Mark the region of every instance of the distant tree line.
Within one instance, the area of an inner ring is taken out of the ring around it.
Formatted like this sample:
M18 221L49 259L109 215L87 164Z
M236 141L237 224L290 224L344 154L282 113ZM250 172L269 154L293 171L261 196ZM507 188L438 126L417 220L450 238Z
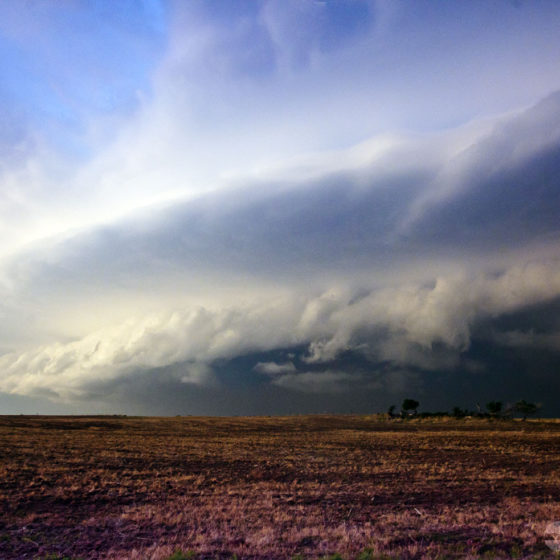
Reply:
M477 410L475 411L461 408L457 406L453 407L452 412L418 412L419 401L409 398L405 398L402 403L400 412L396 412L396 406L392 404L389 408L387 414L389 418L405 418L418 417L422 418L435 417L444 417L463 418L467 417L490 418L495 418L508 419L520 414L525 421L528 416L536 414L541 408L540 404L528 402L524 399L508 405L504 407L504 403L500 401L490 401L485 405L486 410L482 412L480 404L476 404Z

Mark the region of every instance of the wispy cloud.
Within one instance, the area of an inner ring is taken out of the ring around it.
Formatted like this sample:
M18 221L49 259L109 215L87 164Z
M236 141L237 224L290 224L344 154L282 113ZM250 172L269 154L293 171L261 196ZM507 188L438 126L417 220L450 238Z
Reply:
M266 375L275 376L281 374L292 373L296 371L295 365L291 362L278 363L274 362L258 362L253 369L258 372Z

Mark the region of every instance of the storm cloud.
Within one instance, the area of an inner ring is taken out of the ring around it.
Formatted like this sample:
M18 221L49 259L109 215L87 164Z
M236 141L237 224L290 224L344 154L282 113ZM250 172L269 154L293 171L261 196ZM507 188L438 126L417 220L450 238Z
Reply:
M556 379L535 373L536 362L551 371L560 357L560 324L554 320L560 287L560 81L554 81L560 42L548 31L560 10L500 4L499 12L516 28L525 25L533 39L522 52L491 49L495 38L481 30L475 54L466 52L483 12L480 6L452 8L465 17L464 35L452 48L462 65L442 49L430 63L396 44L403 36L425 54L435 52L428 33L446 18L427 8L416 23L417 8L405 3L280 3L269 1L231 7L194 2L188 8L156 3L126 31L143 38L128 54L138 61L136 70L111 86L112 106L90 100L63 125L59 108L69 101L51 98L47 117L35 100L19 100L30 107L26 120L9 111L20 149L2 151L1 206L3 240L0 267L0 392L6 396L84 409L149 412L246 413L364 410L441 383L432 405L445 407L448 398L493 399L507 377L505 398L546 398L542 388L531 396L529 388ZM39 24L55 54L56 6L47 4ZM68 9L68 25L100 16L83 7ZM465 95L444 71L454 66L473 94ZM69 98L80 100L84 92L71 79L62 87ZM515 60L534 81L503 73ZM17 25L10 41L33 48ZM122 21L115 19L113 42L125 41ZM18 22L27 8L13 9L9 17ZM478 61L485 79L468 70ZM402 94L415 86L415 102ZM45 133L54 123L65 132Z

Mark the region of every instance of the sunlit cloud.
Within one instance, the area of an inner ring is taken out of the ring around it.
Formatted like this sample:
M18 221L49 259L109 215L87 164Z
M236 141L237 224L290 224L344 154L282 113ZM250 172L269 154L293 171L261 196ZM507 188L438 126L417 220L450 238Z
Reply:
M504 3L495 22L479 5L456 5L444 14L431 5L394 2L269 2L142 3L138 6L27 4L0 7L0 59L7 64L0 146L0 392L70 403L93 396L103 404L113 385L159 376L185 390L228 391L228 367L243 384L308 395L335 394L363 386L379 392L405 389L430 372L484 371L484 359L474 354L479 340L502 347L558 350L556 325L541 333L521 324L497 330L487 324L560 298L559 192L560 130L560 12L555 6Z

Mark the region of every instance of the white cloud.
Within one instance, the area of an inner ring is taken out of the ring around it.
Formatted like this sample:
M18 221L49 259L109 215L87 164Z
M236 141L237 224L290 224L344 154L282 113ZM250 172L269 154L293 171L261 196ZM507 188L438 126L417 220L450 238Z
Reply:
M216 383L213 369L207 364L194 362L185 364L182 366L183 374L180 379L181 383L199 385L213 385Z
M514 22L536 26L538 40L533 46L544 68L536 79L527 79L525 70L537 68L535 51L495 38L488 27L488 54L494 39L509 49L487 68L501 71L492 76L501 104L488 101L488 80L471 80L469 89L451 82L445 69L461 67L446 48L433 53L433 37L426 29L408 38L417 40L417 47L402 42L395 31L408 11L380 1L370 4L371 24L345 42L320 50L318 40L329 26L315 13L325 11L318 2L290 3L290 9L274 0L222 20L200 3L176 4L168 14L171 31L166 51L146 78L152 92L140 91L132 109L100 117L98 110L82 111L77 124L88 157L75 155L65 142L62 146L49 143L49 136L31 129L18 144L25 147L20 157L1 160L0 256L22 249L28 243L113 221L137 209L232 187L231 178L246 179L280 167L294 175L294 167L317 169L318 162L333 169L340 168L340 159L357 157L355 153L346 156L338 151L372 137L393 139L405 127L422 131L442 125L428 122L444 111L439 97L451 98L443 122L465 122L477 116L506 111L528 103L558 86L558 64L554 49L535 48L557 36L539 25L544 12L534 19L517 15ZM59 14L67 11L79 19L80 9L48 6L42 19L30 18L27 9L3 8L4 20L18 22L7 26L7 31L17 29L27 47L58 53L44 80L50 84L69 71L61 67L59 57L69 51L61 37L77 37ZM91 57L91 47L84 68L80 57L73 61L72 85L82 84L84 76L114 76L120 66ZM125 52L140 53L154 39L149 31L153 18L135 30L143 35L129 42L117 33ZM42 32L29 43L29 31L22 21L41 21ZM431 56L410 56L426 51L438 55L439 71L426 81L426 73L432 70ZM258 53L268 46L275 52L277 65L259 59ZM506 67L503 57L519 66L516 85ZM451 45L463 54L469 51L461 44ZM92 32L87 41L102 41ZM414 96L402 96L402 90L415 92ZM57 121L56 127L73 126ZM549 12L547 23L555 21Z
M280 374L291 373L296 371L295 365L290 361L282 363L270 362L258 362L253 369L259 373L271 376L275 376Z
M186 362L184 380L193 383L204 383L211 379L209 368L214 360L234 357L245 353L286 348L308 343L308 362L329 362L346 349L362 351L373 358L387 360L397 365L416 365L422 367L453 365L457 355L469 348L471 328L478 321L522 308L560 295L560 262L546 264L532 263L513 267L500 274L479 273L474 275L439 278L433 286L404 285L374 290L369 295L355 298L332 296L345 291L335 290L313 297L294 292L273 300L249 301L238 305L212 309L200 307L132 319L117 326L94 333L76 341L46 345L23 352L0 355L0 391L29 395L39 390L53 391L66 399L71 399L87 393L87 385L93 382L107 382L134 372ZM319 387L318 373L308 372L304 377L293 371L293 362L257 364L257 370L273 376L275 383L285 386ZM324 379L331 391L342 381L343 375L331 373ZM443 344L449 350L440 356L430 354L433 344Z
M440 343L459 352L467 350L470 344L471 328L475 321L492 317L552 298L560 295L560 263L556 261L545 264L536 263L514 266L500 274L481 273L437 278L434 287L416 286L405 286L377 290L353 303L338 306L322 320L317 329L330 330L330 336L311 342L308 362L330 361L341 351L367 341L367 331L376 328L387 332L377 348L380 358L397 361L405 361L419 354L414 345L429 351L434 343Z
M2 371L0 391L26 394L39 388L51 388L65 398L80 396L90 382L106 382L137 370L159 368L187 361L185 379L192 383L205 382L208 378L207 363L215 359L234 356L241 352L257 349L267 349L300 342L290 330L294 301L273 301L235 309L229 308L214 310L199 307L170 313L153 314L125 322L115 327L96 332L76 341L42 346L22 353L11 353L0 356Z
M217 19L203 3L177 4L167 50L151 77L152 93L140 92L133 111L100 121L91 114L82 118L88 157L75 158L31 130L21 143L21 152L0 161L0 336L0 391L72 399L88 392L88 384L124 378L136 372L176 365L185 384L213 383L212 362L249 352L308 346L302 359L311 364L328 363L347 349L361 351L370 358L388 361L401 372L409 365L427 369L456 366L459 354L469 348L474 323L560 295L556 167L543 180L541 162L560 142L559 95L522 114L502 114L549 91L557 82L558 59L551 48L529 56L520 45L485 67L498 87L489 96L487 80L478 78L465 87L456 51L434 51L432 35L419 28L404 47L394 30L407 12L376 1L372 24L346 42L321 47L321 4L292 4L289 13L276 0L256 4L242 17ZM339 371L297 373L293 362L261 362L254 368L285 387L338 390L346 377ZM512 187L489 213L478 197L492 180ZM539 80L527 80L525 72L545 52L550 53ZM498 112L503 115L441 131L442 127ZM515 63L517 83L500 63L506 60ZM485 29L486 46L494 44L492 32ZM506 206L517 195L517 214ZM485 211L490 218L482 225L475 219ZM464 44L449 45L465 57ZM449 205L451 216L436 216ZM530 173L515 175L527 163ZM461 222L468 210L475 220ZM521 231L523 246L512 238ZM433 225L433 239L425 232Z

